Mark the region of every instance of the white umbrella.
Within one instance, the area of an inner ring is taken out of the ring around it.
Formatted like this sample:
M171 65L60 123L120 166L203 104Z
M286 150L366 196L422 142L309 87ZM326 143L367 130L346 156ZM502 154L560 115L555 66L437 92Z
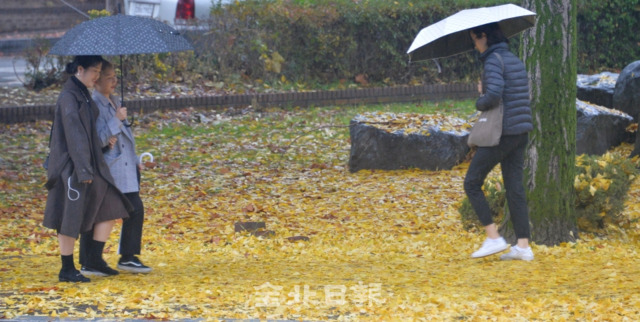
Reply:
M473 50L474 46L469 34L470 29L483 25L497 22L507 39L535 25L535 13L513 4L506 4L497 6L463 10L423 29L417 35L407 53L411 55L412 61L446 57Z

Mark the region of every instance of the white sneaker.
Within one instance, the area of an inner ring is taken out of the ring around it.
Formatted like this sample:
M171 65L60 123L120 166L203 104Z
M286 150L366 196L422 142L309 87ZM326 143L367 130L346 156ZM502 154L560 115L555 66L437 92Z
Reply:
M503 237L499 237L498 239L494 239L488 238L484 241L480 249L474 252L471 256L473 258L478 258L488 256L505 250L510 246L506 242Z
M521 260L530 261L534 259L534 256L531 247L524 249L517 246L512 246L509 253L504 254L500 256L501 261L502 260Z

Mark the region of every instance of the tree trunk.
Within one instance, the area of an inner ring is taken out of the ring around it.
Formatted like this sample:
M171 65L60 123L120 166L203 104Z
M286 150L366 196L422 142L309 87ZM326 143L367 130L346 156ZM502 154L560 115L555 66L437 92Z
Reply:
M534 128L530 135L530 140L525 163L525 179L530 213L532 240L538 244L551 245L574 240L578 237L574 207L574 189L577 117L576 112L577 49L576 42L577 23L576 18L576 0L524 0L524 7L537 13L537 24L525 32L522 39L522 52L529 75Z

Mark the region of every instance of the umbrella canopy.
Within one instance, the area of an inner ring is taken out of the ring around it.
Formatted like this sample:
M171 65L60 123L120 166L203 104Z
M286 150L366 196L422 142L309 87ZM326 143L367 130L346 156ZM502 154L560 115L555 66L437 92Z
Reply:
M124 15L119 15L103 17L86 21L70 29L53 47L49 53L56 55L82 56L88 55L120 56L134 54L145 54L193 50L191 44L173 28L162 22L150 18ZM124 107L124 79L121 79L121 103ZM125 126L131 126L135 120L132 114L131 119ZM123 75L122 60L120 58L120 69Z
M532 27L535 23L535 13L513 4L506 4L497 6L463 10L423 29L417 35L407 53L411 55L411 59L416 61L450 56L472 50L474 46L469 34L470 29L483 25L497 22L505 36L509 38L528 28Z
M77 25L68 31L50 50L50 54L61 55L100 55L109 56L171 52L194 50L191 45L178 31L164 23L150 18L124 15L115 15L90 20Z

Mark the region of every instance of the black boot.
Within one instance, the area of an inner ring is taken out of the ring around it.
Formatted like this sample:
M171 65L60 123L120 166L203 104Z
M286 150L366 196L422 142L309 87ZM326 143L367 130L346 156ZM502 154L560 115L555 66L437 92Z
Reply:
M76 269L74 264L73 255L61 255L62 267L59 273L59 282L90 282L90 279L84 276Z
M118 275L120 272L109 267L102 257L103 252L105 244L106 243L93 240L87 243L87 257L85 263L81 269L82 274L86 275L95 276L111 276Z
M81 266L83 266L87 263L88 254L91 242L93 239L93 230L81 234L79 240L79 262Z

